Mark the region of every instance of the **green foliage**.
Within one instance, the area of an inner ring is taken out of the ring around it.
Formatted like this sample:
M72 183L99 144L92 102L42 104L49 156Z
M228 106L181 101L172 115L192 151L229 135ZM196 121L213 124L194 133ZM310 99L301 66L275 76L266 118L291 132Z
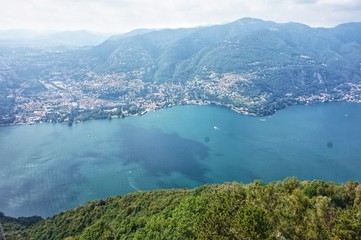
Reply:
M22 217L16 218L5 216L4 213L0 212L0 239L2 240L2 237L1 239L2 234L6 236L6 239L24 239L20 232L26 229L43 220L42 218L38 216L28 217Z
M289 105L312 102L345 100L345 96L350 95L358 99L360 94L352 90L361 80L360 68L361 56L361 23L343 24L334 28L321 29L293 23L281 24L254 19L241 19L228 24L187 29L142 30L112 38L95 47L87 49L69 48L61 49L61 53L55 53L42 48L24 47L14 49L10 46L0 47L5 65L10 66L0 71L0 125L5 125L20 121L17 117L24 116L25 102L51 102L54 108L42 117L41 121L54 122L65 122L68 116L70 120L81 121L92 119L106 119L110 115L98 107L71 113L54 98L49 96L50 90L38 79L42 79L49 84L58 79L84 93L79 95L72 93L71 101L79 103L91 96L109 102L142 100L146 97L163 107L168 105L153 95L166 84L177 84L187 89L187 84L195 79L203 83L212 82L213 76L225 76L231 74L248 80L227 85L222 94L200 86L189 88L187 94L189 100L209 101L223 106L240 108L250 101L236 99L229 96L234 93L260 103L246 107L249 113L257 115L268 115ZM111 75L117 76L114 82L139 80L152 85L157 91L153 92L145 88L135 92L132 87L125 89L114 84L106 84L100 87L90 87L85 84L77 84L94 78L101 79ZM167 99L173 99L172 104L180 104L185 98L182 91L172 91ZM137 107L129 108L129 114L141 113L144 109ZM15 98L16 93L20 95ZM115 115L121 116L119 112Z
M13 223L3 222L6 216L0 215L7 239L58 239L77 240L100 239L106 240L115 239L315 239L361 239L361 185L353 180L342 185L318 180L301 182L294 178L289 178L283 181L266 184L261 181L255 181L249 184L229 183L213 185L205 185L193 190L161 190L146 192L141 192L90 202L79 208L61 213L50 218L26 225L21 225L19 219L10 218Z

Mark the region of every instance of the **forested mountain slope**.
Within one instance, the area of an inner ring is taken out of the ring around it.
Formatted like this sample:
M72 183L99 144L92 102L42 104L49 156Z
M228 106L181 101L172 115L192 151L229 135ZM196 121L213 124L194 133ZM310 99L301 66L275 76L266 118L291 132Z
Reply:
M361 23L342 24L334 28L313 28L297 23L291 23L281 24L248 18L244 18L228 24L188 29L161 30L146 32L118 39L113 38L90 50L88 54L93 55L97 70L101 72L121 72L126 73L137 72L142 80L162 82L167 81L184 81L191 80L196 76L206 78L212 72L222 74L226 73L253 74L254 78L270 85L274 81L287 81L297 83L308 80L310 82L318 78L315 74L320 74L324 81L360 80L361 44Z
M294 178L290 178L283 181L266 184L260 181L255 181L249 184L229 183L217 185L207 185L191 190L159 190L147 192L141 192L100 200L93 201L75 209L64 212L44 220L32 219L34 224L30 227L24 224L24 220L10 219L0 216L7 240L16 239L118 239L355 239L361 239L361 185L353 180L342 185L318 180L301 182Z
M117 116L127 116L171 106L189 104L213 104L226 107L243 114L260 116L269 115L289 105L333 101L346 101L361 102L361 23L346 23L333 28L314 28L298 23L278 23L249 18L244 18L227 24L195 28L154 30L140 29L118 36L113 36L104 42L94 47L80 47L73 46L48 48L27 46L15 48L5 44L0 47L0 124L16 124L42 122L69 122Z

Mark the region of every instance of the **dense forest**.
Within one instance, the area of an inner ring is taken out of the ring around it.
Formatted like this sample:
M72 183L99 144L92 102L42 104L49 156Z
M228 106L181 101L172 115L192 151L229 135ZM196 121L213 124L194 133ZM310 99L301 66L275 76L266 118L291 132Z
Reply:
M0 213L0 220L7 240L18 239L65 239L69 240L84 239L258 239L361 239L361 185L353 180L343 184L339 184L319 180L309 181L300 181L295 178L289 178L282 181L266 184L259 180L248 184L232 183L205 185L195 189L161 190L133 193L126 195L93 201L75 209L66 211L44 220L38 217L26 218L12 218Z

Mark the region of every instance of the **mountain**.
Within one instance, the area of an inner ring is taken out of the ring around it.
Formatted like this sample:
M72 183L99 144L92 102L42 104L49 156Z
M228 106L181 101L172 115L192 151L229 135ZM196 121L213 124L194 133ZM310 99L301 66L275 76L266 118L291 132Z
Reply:
M355 23L344 24L333 28L312 28L302 24L294 23L279 24L272 22L249 18L245 18L228 24L190 29L184 29L149 31L144 31L134 35L125 36L119 39L112 38L91 50L89 54L94 57L95 70L99 72L111 72L126 73L142 70L141 80L162 82L167 81L184 81L191 80L196 77L206 78L210 72L221 73L254 74L256 81L265 78L271 82L283 83L287 81L314 81L316 75L320 74L325 81L344 80L360 80L360 74L358 65L361 59L360 48L361 23ZM357 76L353 75L350 71L357 71ZM102 53L97 58L98 52Z
M35 48L18 45L16 41L5 41L4 45L0 45L0 102L3 106L0 110L0 124L34 123L32 119L37 119L36 122L63 122L67 119L75 121L116 116L128 116L175 105L192 104L211 104L223 106L243 114L259 116L269 115L290 105L334 101L346 101L361 102L361 23L347 23L331 28L314 28L298 23L278 23L250 18L244 18L227 24L192 28L154 30L150 29L138 29L125 34L112 36L96 46L84 47L68 47L46 48L47 44L53 45L64 44L81 45L98 43L86 32L66 32L27 39L39 39ZM39 97L48 103L47 107L37 108L37 104L32 104L30 109L28 102L36 102ZM33 114L39 110L43 111L42 118ZM61 86L53 81L60 82L67 88ZM58 109L55 113L47 109ZM31 37L31 32L23 34ZM100 37L99 42L105 39Z
M110 36L108 39L109 40L115 41L119 40L123 38L132 37L134 36L143 34L148 33L153 31L157 31L153 29L136 29L134 30L133 30L129 32L123 34Z
M7 239L34 239L38 240L65 239L69 240L82 239L352 239L356 240L361 239L361 186L358 182L350 181L342 185L318 180L301 182L294 178L290 178L283 181L266 184L260 181L255 181L249 184L230 183L213 185L205 185L192 190L183 189L175 190L159 190L147 192L141 192L100 200L93 201L75 209L60 213L44 220L38 217L24 218L12 218L0 213L0 218Z
M239 83L242 87L234 85L232 91L251 99L264 99L262 104L256 103L257 107L245 106L240 108L251 109L252 114L259 115L270 114L291 104L318 101L335 101L347 99L353 94L358 100L361 95L359 84L361 80L361 71L360 67L361 57L361 23L349 23L340 25L334 28L314 28L298 23L278 23L249 18L244 18L228 24L186 29L169 29L150 31L142 31L119 38L111 38L87 52L87 57L94 72L101 74L122 74L127 80L138 79L145 82L160 83L185 83L195 80L200 80L205 83L216 76L219 80L229 75L239 79L244 79L243 83ZM227 105L221 100L214 101L208 98L202 99L221 105ZM241 104L231 104L239 108ZM235 103L236 99L226 100ZM202 95L211 95L207 93Z
M58 45L79 46L94 46L100 44L108 38L108 35L102 34L96 34L85 31L62 31L64 32L59 32L46 36L40 40L54 46Z
M108 35L91 33L86 31L73 31L51 32L45 32L26 30L0 30L0 45L11 46L17 45L18 46L35 46L39 47L60 46L94 46L100 44L108 38Z

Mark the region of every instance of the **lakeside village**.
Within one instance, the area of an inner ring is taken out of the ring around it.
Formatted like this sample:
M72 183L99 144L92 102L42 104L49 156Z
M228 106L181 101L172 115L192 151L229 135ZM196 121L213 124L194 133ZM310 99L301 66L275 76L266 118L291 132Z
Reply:
M45 90L32 94L22 95L23 89L19 89L14 92L15 103L14 116L9 115L4 117L12 117L13 121L9 125L30 124L46 122L54 123L59 122L71 125L75 122L79 122L92 119L121 118L129 116L146 114L146 112L168 107L193 104L206 105L212 104L226 107L245 115L262 116L269 115L280 109L292 104L309 104L317 102L340 101L361 102L361 84L348 84L348 92L335 88L332 93L323 92L317 95L308 95L294 96L290 92L281 98L273 96L271 92L258 95L249 94L252 89L252 75L245 76L234 74L226 74L218 75L213 72L207 80L196 78L191 81L181 83L177 82L156 83L152 82L145 82L138 79L132 80L125 80L125 76L121 74L114 74L102 76L94 75L83 81L48 79L50 80L39 80Z

